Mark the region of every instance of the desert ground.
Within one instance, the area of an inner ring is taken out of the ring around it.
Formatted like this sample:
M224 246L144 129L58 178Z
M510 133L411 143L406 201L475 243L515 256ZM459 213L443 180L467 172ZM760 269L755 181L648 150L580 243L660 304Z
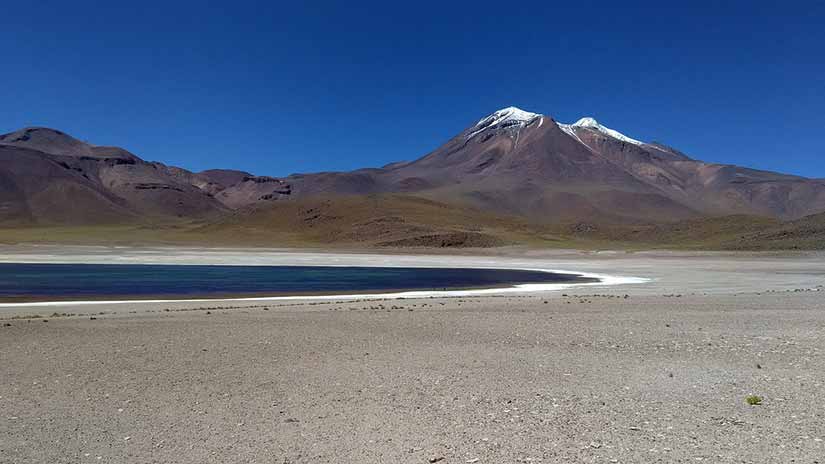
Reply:
M493 266L556 269L650 279L644 283L586 286L555 291L406 298L192 302L0 307L0 463L319 463L470 463L825 462L825 254L534 251L515 249L422 254L239 249L7 246L0 249L0 262L69 262ZM748 395L760 396L761 405L747 404Z

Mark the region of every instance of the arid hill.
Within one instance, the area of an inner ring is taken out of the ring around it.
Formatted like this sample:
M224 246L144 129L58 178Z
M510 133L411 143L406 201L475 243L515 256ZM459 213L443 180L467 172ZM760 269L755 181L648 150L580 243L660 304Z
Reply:
M193 183L190 172L159 163L147 162L123 149L90 145L61 132L44 128L29 128L0 136L0 212L0 222L47 224L71 224L78 225L189 218L202 219L214 218L228 209L206 191Z

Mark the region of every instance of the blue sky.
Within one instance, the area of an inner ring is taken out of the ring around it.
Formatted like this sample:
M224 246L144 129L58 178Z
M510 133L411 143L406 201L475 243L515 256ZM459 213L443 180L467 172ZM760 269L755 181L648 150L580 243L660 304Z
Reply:
M498 108L513 105L570 123L587 114L635 139L663 141L697 158L825 178L822 137L825 125L825 3L812 1L688 2L568 2L384 2L208 2L87 2L69 2L38 1L6 12L0 19L0 43L4 44L0 70L0 133L31 125L55 127L94 143L123 146L142 157L197 170L221 166L272 175L373 166L421 157L473 122Z

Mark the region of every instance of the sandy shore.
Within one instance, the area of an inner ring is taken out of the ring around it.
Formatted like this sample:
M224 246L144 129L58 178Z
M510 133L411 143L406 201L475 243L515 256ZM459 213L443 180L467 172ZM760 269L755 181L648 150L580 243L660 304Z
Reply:
M179 303L133 303L98 307L0 308L0 463L67 462L276 462L408 462L412 463L593 462L825 462L825 409L819 399L825 387L825 257L811 253L792 256L666 253L499 252L460 256L181 249L125 249L46 247L0 248L0 260L11 262L121 262L247 264L350 264L536 267L647 278L646 283L578 288L549 292L453 297L365 300ZM750 406L744 400L750 393L763 397L763 405ZM83 315L58 317L52 311Z

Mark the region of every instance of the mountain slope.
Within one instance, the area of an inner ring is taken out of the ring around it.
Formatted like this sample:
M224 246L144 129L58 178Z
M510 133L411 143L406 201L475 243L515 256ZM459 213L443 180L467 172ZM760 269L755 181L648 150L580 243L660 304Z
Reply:
M41 152L18 147L0 145L0 223L9 224L24 224L28 223L49 224L57 223L90 224L127 221L135 219L137 215L128 206L126 201L100 187L100 185L58 158L45 155Z
M825 213L820 213L759 230L751 232L725 244L726 248L736 249L757 250L809 249L825 249Z
M407 195L391 194L353 195L314 196L288 201L260 203L193 231L193 235L205 235L217 240L242 237L243 243L338 245L349 246L394 246L485 247L530 241L541 234L540 229L529 224L523 218L504 216Z
M566 128L568 133L595 152L612 161L637 178L657 188L665 195L705 214L749 214L791 219L825 210L825 181L733 166L704 162L691 159L677 151L659 144L648 144L630 139L620 134L616 136L591 118L586 118Z
M2 182L0 202L0 222L19 222L77 224L129 222L139 220L207 219L225 211L225 207L208 193L188 182L180 169L144 161L123 149L112 147L100 147L87 144L58 131L44 128L28 128L0 137L0 178Z

